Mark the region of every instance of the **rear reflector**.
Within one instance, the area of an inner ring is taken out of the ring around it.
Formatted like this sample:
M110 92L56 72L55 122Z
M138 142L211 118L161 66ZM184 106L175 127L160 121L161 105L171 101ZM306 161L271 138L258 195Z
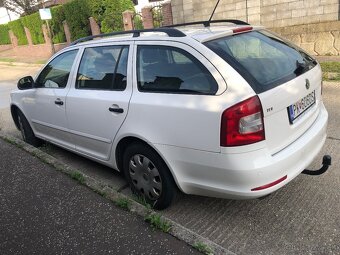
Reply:
M257 191L266 189L274 186L278 184L287 179L287 175L271 183L258 187L251 189L251 191Z
M242 27L234 29L233 28L233 33L239 33L247 31L250 31L254 28L250 26L248 27Z
M220 141L220 145L224 147L235 146L247 145L261 141L265 139L262 105L257 95L252 97L237 104L225 110L222 115Z

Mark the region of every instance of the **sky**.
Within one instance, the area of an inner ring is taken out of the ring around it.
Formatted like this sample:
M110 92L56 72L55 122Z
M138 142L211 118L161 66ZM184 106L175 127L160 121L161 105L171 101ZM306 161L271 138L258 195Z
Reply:
M0 24L4 24L9 22L9 17L7 13L5 8L1 7L0 10ZM16 14L12 12L9 12L11 17L11 20L15 20L16 19L20 17Z

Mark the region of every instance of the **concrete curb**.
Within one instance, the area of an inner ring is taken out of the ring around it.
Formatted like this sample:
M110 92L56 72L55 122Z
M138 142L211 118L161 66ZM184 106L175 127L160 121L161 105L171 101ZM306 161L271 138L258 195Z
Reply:
M20 148L39 159L43 162L53 167L57 170L66 174L72 177L76 172L82 176L80 183L115 203L122 199L128 200L129 202L128 210L144 218L151 214L159 214L155 211L148 208L109 186L100 182L76 169L73 168L50 155L28 144L21 140L9 135L0 132L0 138ZM171 225L171 229L168 233L194 247L199 243L208 248L204 253L206 254L227 255L236 255L221 246L207 239L164 216L160 218Z

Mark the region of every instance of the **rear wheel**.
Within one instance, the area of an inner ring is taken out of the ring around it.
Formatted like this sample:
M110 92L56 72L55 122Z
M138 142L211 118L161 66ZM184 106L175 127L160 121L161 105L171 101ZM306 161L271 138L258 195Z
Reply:
M123 162L124 174L134 194L144 198L154 209L165 209L170 205L177 191L176 186L168 168L164 162L156 152L149 147L139 143L135 143L127 148L124 154Z
M29 123L26 118L21 111L18 111L17 118L18 116L18 122L22 137L24 141L36 147L40 146L42 144L42 140L41 140L35 136L33 131L29 124Z

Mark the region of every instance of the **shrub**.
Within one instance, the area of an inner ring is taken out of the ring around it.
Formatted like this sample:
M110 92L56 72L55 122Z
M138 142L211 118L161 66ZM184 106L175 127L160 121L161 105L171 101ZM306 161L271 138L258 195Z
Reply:
M134 28L135 29L144 29L144 28L141 16L137 15L135 15L133 20Z
M43 21L42 21L38 12L21 18L20 19L24 27L28 28L30 32L33 44L42 44L46 41L44 41L44 36L42 30Z
M9 26L6 24L2 25L0 25L0 45L9 44L11 44L11 42L8 31L9 31Z
M74 40L90 35L90 28L89 24L90 10L87 1L83 0L75 0L70 2L63 5L66 20L70 30L71 34L71 39Z
M61 43L66 41L63 25L63 21L66 20L70 30L72 40L74 40L90 35L91 33L89 21L89 17L94 17L96 21L100 24L101 32L105 33L123 30L122 12L129 9L133 11L133 4L131 0L74 0L65 4L51 8L52 18L50 25L52 36L52 41L55 43ZM39 44L44 43L44 36L41 28L44 21L41 20L38 12L33 14L23 17L18 20L10 22L8 26L13 32L18 39L18 45L24 45L28 43L24 29L24 26L30 30L33 44ZM1 27L0 30L0 43L10 43L9 36L6 37L1 34L6 33L5 28Z
M153 23L154 27L161 27L161 22L163 19L163 17L161 9L157 7L157 8L152 9Z
M25 33L23 23L22 25L21 19L17 19L19 20L12 21L8 23L10 29L18 39L18 44L21 45L27 45L28 43L27 38Z
M94 0L88 0L88 5L90 9L91 14L100 25L101 27L101 32L106 33L116 31L120 31L124 29L122 17L122 12L129 9L133 11L133 4L131 0L104 0L100 1Z
M64 11L63 6L59 5L61 6L52 7L51 9L52 19L50 22L50 26L53 38L53 43L62 43L66 41L65 33L64 30L63 26L63 22L65 19L65 15Z

